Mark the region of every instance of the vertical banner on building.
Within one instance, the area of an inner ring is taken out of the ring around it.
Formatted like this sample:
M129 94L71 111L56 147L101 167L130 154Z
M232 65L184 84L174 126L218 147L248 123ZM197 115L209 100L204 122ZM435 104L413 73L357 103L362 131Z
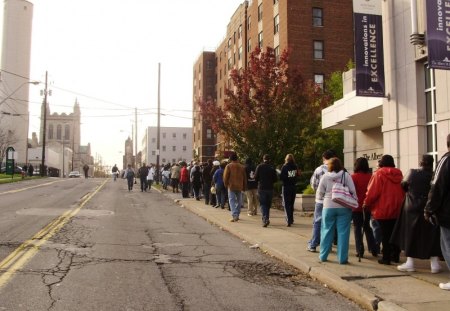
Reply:
M381 97L385 97L385 92L384 59L383 54L382 14L381 13L381 0L353 0L355 31L355 53L356 75L356 96Z
M426 0L427 20L427 32L428 60L430 68L450 70L450 1L442 0Z

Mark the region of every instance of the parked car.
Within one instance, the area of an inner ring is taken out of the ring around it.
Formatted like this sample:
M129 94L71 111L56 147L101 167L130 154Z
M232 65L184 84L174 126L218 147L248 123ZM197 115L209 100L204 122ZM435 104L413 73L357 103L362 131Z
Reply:
M78 171L71 171L68 176L70 178L80 178L81 176L80 172Z
M23 171L21 167L20 166L16 166L14 169L14 174L22 174L22 170ZM6 167L4 166L2 166L0 170L0 173L4 173L2 174L6 173Z

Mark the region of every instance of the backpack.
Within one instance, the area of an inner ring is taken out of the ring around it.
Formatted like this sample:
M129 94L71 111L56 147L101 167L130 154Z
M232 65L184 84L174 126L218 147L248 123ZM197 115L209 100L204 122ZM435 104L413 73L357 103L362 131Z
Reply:
M131 169L127 170L126 177L126 178L130 178L134 177L134 173Z

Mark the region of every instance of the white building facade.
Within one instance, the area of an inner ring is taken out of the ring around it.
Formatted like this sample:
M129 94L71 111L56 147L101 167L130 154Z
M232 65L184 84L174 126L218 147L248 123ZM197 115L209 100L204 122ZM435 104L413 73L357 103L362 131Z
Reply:
M33 10L33 4L28 1L22 0L4 0L1 62L0 103L0 129L8 135L17 156L16 161L20 164L27 162L28 131L29 127L29 107L28 109L30 81L25 78L30 76L31 42Z
M426 0L408 0L380 1L382 6L383 36L385 76L385 97L366 97L356 96L355 87L355 71L351 70L343 74L344 88L344 97L322 111L322 129L344 129L344 162L346 168L352 169L354 160L359 157L367 157L371 167L375 169L378 159L384 154L393 155L397 167L405 173L409 168L417 168L423 154L433 155L436 161L447 151L446 138L450 131L450 70L430 69L428 65L428 48L424 39L426 31Z
M192 146L193 146L192 131L192 127L160 127L160 143L159 156L160 154L159 162L161 166L171 163L182 161L191 161L193 157L193 153ZM157 127L148 127L144 136L142 150L142 161L149 165L151 163L156 164L158 151L157 146Z

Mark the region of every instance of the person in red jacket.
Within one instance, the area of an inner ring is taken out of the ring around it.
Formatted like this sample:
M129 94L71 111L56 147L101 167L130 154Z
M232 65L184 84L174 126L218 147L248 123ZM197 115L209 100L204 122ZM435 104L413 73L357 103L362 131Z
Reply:
M380 225L381 229L383 253L382 259L377 262L381 264L390 265L391 261L399 262L400 249L395 245L390 243L390 239L397 219L400 213L402 203L404 199L404 192L401 183L403 176L401 171L395 167L394 158L387 154L382 156L378 163L379 169L374 172L368 186L366 197L363 204L363 208L370 208L372 216Z
M180 182L182 190L182 197L184 198L188 198L189 196L189 173L188 171L186 161L185 163L184 161L180 163L181 167L180 174Z
M371 252L374 257L377 257L379 250L379 245L376 243L370 223L371 211L368 209L364 210L362 208L366 194L367 188L372 175L367 158L361 157L356 159L354 166L354 172L351 176L355 186L358 199L358 208L352 211L352 217L354 228L354 233L357 256L361 258L364 254L363 232L365 234L369 252Z

